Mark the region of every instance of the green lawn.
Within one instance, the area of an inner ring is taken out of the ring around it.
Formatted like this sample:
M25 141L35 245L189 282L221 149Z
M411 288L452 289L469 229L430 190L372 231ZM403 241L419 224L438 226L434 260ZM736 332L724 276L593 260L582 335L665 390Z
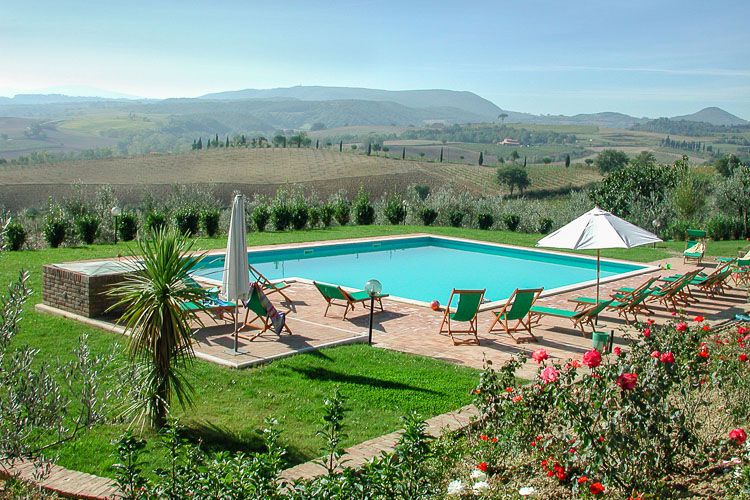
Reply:
M438 361L357 345L331 349L286 359L261 368L237 371L196 360L189 377L196 390L195 408L177 413L192 439L201 439L207 447L219 449L252 450L259 446L258 432L266 415L280 419L291 464L317 456L320 443L315 434L319 422L322 399L338 384L348 399L349 413L346 446L398 429L400 416L414 410L427 417L457 408L469 401L469 391L477 381L477 371ZM0 256L0 284L10 283L22 268L31 272L30 284L34 291L16 341L40 349L39 359L56 363L68 361L79 337L87 333L93 351L99 353L117 351L114 361L106 370L113 376L125 365L124 342L122 338L73 321L36 313L32 305L41 301L41 266L46 263L130 255L134 244L116 244L5 253ZM533 246L541 235L435 227L393 226L361 226L278 233L249 233L249 245L274 244L421 232L476 239L521 246ZM60 465L97 474L112 475L109 466L113 461L111 442L126 428L124 424L95 427L58 450ZM645 262L657 260L681 252L685 243L673 242L658 247L603 251L602 256ZM734 255L746 242L711 242L708 247L709 255ZM196 240L196 248L207 249L224 247L226 239L222 238ZM150 449L151 460L159 462L162 451Z

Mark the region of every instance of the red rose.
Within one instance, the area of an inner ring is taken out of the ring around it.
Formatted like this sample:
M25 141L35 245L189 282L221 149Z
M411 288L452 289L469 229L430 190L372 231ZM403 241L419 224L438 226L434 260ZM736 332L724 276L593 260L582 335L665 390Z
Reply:
M699 353L698 352L699 357L703 358L707 358L709 357L709 353L707 345L705 343L701 343Z
M598 495L604 493L605 489L605 487L599 482L595 482L590 485L589 490L592 495Z
M582 360L584 365L588 366L590 368L594 368L600 365L602 360L601 354L596 349L592 349L584 354Z
M532 359L538 363L540 363L545 360L549 358L549 356L547 352L543 349L538 349L532 353Z
M661 354L660 358L659 358L661 362L666 364L670 364L674 363L675 359L673 353L671 352L665 352Z
M655 359L659 359L661 354L658 350L654 350L649 356Z
M493 437L492 440L493 443L497 443L498 442L498 438L497 437Z
M705 333L706 332L710 331L710 325L706 324L705 323L702 327L702 329Z
M701 323L705 321L705 318L703 316L699 315L694 318L695 323L696 322Z
M746 362L748 360L748 356L744 353L743 353L739 355L739 361L744 362Z
M648 317L647 322L649 325L653 325L655 322L655 320L651 318L649 318Z
M747 335L749 332L750 334L750 329L744 326L739 326L737 332L740 335Z
M477 466L476 468L483 472L486 472L488 468L488 463L486 462L480 462Z
M600 443L605 441L605 440L604 436L599 436L598 440Z
M647 328L643 330L643 333L644 337L649 338L651 334L651 329L649 328Z
M619 375L616 381L616 383L621 389L626 390L632 390L635 388L637 381L637 373L624 373Z
M578 480L578 484L583 484L587 482L588 480L589 479L585 476L581 476Z
M741 428L737 428L729 431L729 438L737 444L740 445L744 444L747 438L746 432Z
M480 435L480 439L483 441L487 441L488 440L488 436L486 435Z
M512 401L515 403L521 402L523 398L522 395L518 395L514 397L513 396Z
M617 347L614 347L613 351L616 356L620 356L622 352L621 348L619 346L615 346Z
M675 327L677 331L682 332L686 331L688 328L688 327L687 323L683 322L680 322L676 324Z
M505 390L508 394L509 393L513 392L513 388L511 387L506 387Z

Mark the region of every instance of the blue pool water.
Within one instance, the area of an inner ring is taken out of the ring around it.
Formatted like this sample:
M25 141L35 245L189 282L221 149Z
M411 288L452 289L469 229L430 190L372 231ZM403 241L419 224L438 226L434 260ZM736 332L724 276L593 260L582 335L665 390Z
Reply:
M377 278L383 285L383 292L394 296L427 302L437 299L444 304L447 300L452 288L487 289L486 298L492 301L501 300L510 296L515 288L530 288L543 287L547 290L596 279L596 260L573 256L554 254L532 250L502 247L433 237L410 238L328 245L289 249L249 251L249 263L270 279L297 277L361 289L369 278ZM202 277L222 281L224 255L212 255L205 259L196 274ZM645 266L601 261L601 279L641 269Z

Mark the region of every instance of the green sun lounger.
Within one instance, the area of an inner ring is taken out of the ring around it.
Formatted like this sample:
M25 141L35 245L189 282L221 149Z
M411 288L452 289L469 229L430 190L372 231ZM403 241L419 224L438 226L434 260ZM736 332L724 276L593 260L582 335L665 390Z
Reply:
M479 346L478 331L478 311L484 297L485 289L477 290L453 289L446 305L442 321L440 327L439 333L447 333L451 338L455 345L470 343L474 343ZM457 334L467 334L471 337L466 341L457 341L455 335ZM464 329L458 329L452 324L455 322L468 323L468 326ZM458 295L458 302L454 312L450 311L453 300Z
M350 292L345 290L340 286L317 282L313 281L313 283L328 304L323 316L327 316L328 309L333 305L341 306L345 307L345 309L342 320L345 320L350 308L354 311L355 304L362 303L366 309L367 305L371 298L366 291L356 291ZM389 296L386 294L381 294L375 297L375 301L379 306L381 311L383 311L382 298ZM344 302L343 303L335 302L336 301Z
M688 229L687 232L688 239L684 253L683 251L684 262L693 261L701 262L705 252L705 241L707 234L705 230L692 229Z
M614 311L624 318L626 322L631 323L629 315L632 315L634 320L638 321L637 314L653 314L646 304L646 299L651 295L651 289L645 288L641 288L629 293L615 293L611 299L600 299L599 304L609 302L605 307ZM596 299L589 297L577 297L569 300L582 306L590 306L596 304Z
M501 329L497 330L506 332L516 343L532 341L538 341L537 337L533 335L530 310L542 292L544 288L536 288L534 289L516 289L503 307L498 311L493 311L495 318L487 332L493 332L496 325L500 325ZM512 334L517 332L521 329L526 330L530 337L522 338L518 338ZM515 321L515 325L510 323Z
M193 313L202 312L206 312L216 319L226 320L227 314L233 321L234 317L234 312L237 305L235 302L221 300L218 296L219 289L216 286L205 290L205 299L198 301L183 302L179 304L181 310ZM187 287L193 287L199 290L203 288L199 283L192 278L189 277L182 280Z
M532 319L536 319L536 325L540 322L542 317L547 316L569 319L573 321L573 326L579 329L585 337L585 325L589 325L594 331L595 327L595 319L605 308L609 307L613 300L603 300L598 304L594 304L582 310L573 310L543 306L532 306L530 310Z

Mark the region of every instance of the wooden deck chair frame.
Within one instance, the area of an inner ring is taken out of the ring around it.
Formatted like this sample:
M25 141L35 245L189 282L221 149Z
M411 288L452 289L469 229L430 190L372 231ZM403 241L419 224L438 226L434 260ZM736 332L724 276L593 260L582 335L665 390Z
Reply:
M441 334L447 333L455 345L460 345L470 343L480 345L478 337L478 317L479 307L482 303L486 289L453 289L446 305L439 332ZM471 319L467 321L469 326L465 329L454 329L451 322L452 320L451 306L453 299L457 294L459 297L456 309L459 307L462 295L479 295L476 311ZM453 334L464 334L473 335L474 339L472 343L471 338L467 341L457 341Z
M345 308L342 320L346 320L346 316L350 309L353 312L357 303L362 303L364 308L368 309L369 296L365 299L355 299L350 292L348 292L340 286L313 281L313 283L323 297L327 304L324 314L325 318L331 306L343 306ZM379 307L380 311L383 312L382 298L387 297L387 295L382 294L375 297L375 302ZM331 292L337 291L340 296L331 296L334 294L324 292L325 289ZM335 302L336 300L343 301L343 303Z
M259 331L253 335L249 336L237 334L240 337L249 341L253 341L264 333L271 330L272 324L269 316L265 314L265 310L259 300L257 293L257 289L253 288L250 296L245 303L246 313L240 331L245 327L254 328L259 328ZM291 335L293 333L285 321L282 331ZM259 327L254 324L259 319L262 325ZM252 319L248 319L251 312L255 315Z
M662 289L658 295L651 295L652 300L662 303L669 311L671 303L671 310L677 311L679 305L690 306L692 301L699 301L693 297L689 290L690 282L701 271L697 269L683 275L681 279L670 284Z
M539 339L533 334L530 309L539 297L543 291L543 288L535 288L533 289L516 289L506 303L499 311L493 311L494 319L488 331L488 332L498 331L507 333L516 343L529 342L535 342ZM517 322L512 327L509 323L508 316L512 311L514 305L518 294L528 294L533 293L533 297L529 306L529 310L523 315L518 318L510 319ZM516 337L512 333L517 332L522 328L529 333L530 338L526 339ZM494 330L498 323L503 329Z
M266 296L272 295L274 293L279 293L287 302L291 302L290 298L282 291L290 286L286 282L278 283L274 283L267 278L255 268L251 265L249 265L249 270L251 274L261 286Z

